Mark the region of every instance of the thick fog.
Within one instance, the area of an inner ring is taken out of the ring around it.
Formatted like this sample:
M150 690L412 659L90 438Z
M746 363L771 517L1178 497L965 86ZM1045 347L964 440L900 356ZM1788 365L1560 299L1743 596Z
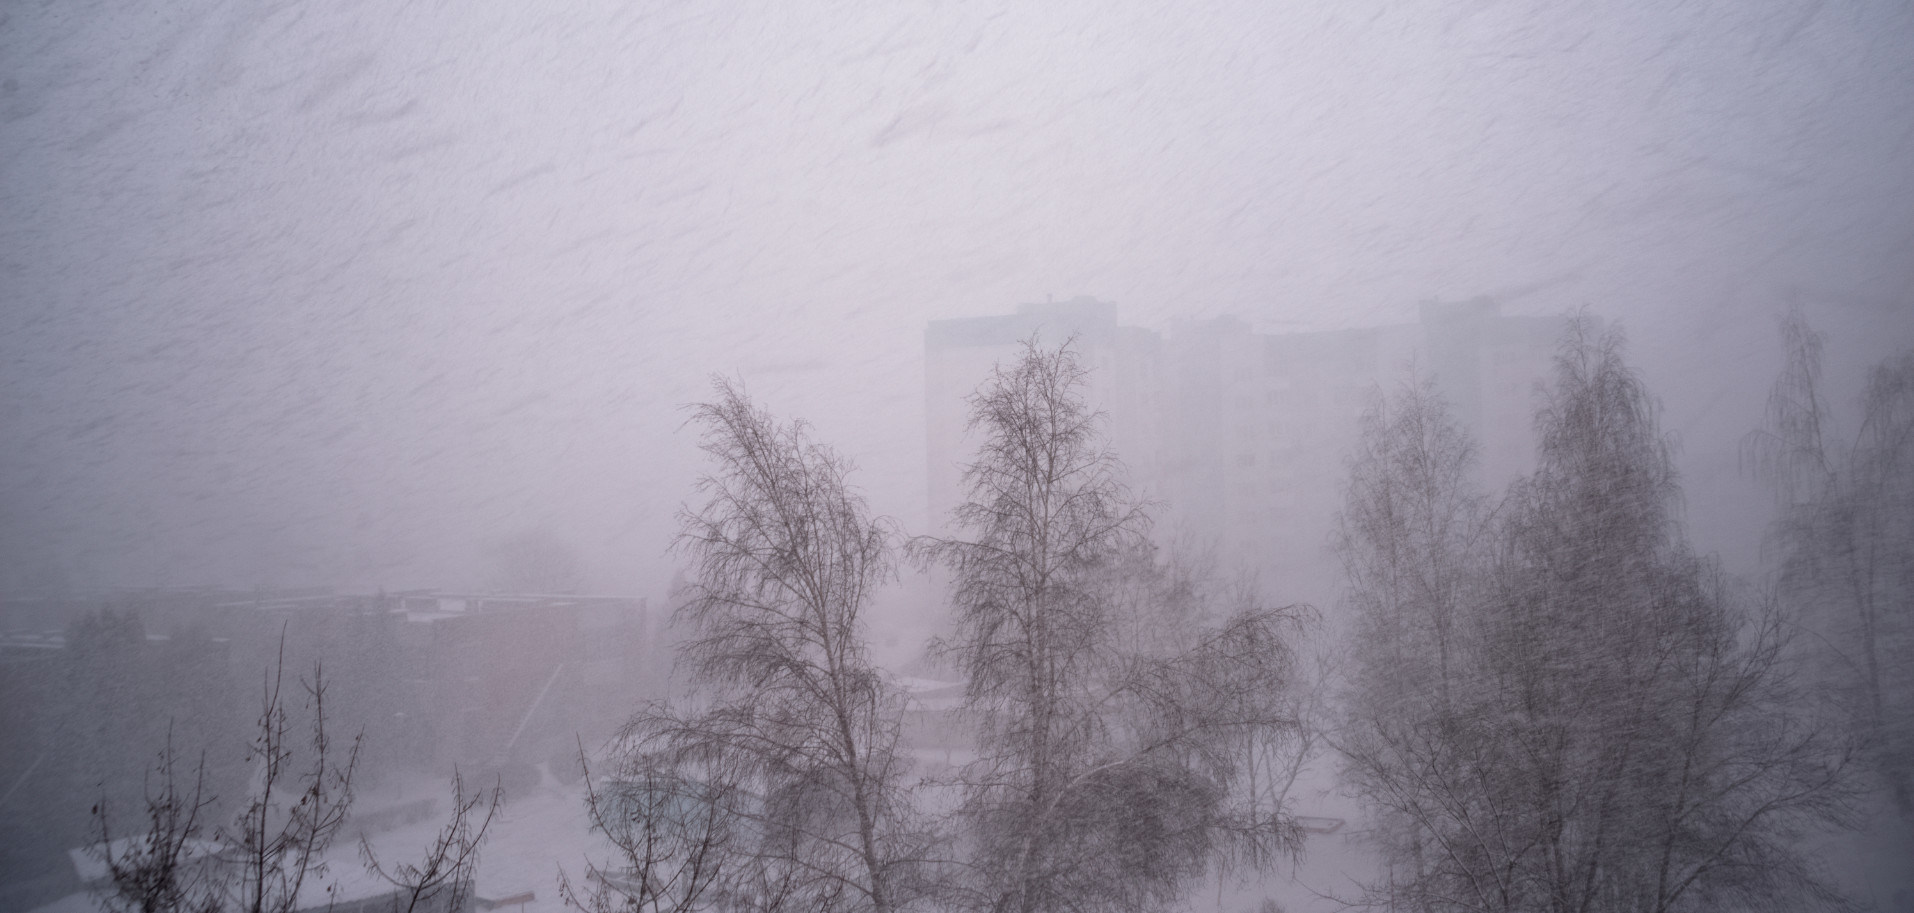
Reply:
M1515 5L1262 7L777 5L755 8L172 4L14 5L0 27L5 287L4 556L13 583L323 585L396 588L475 583L487 547L525 529L548 529L581 551L594 590L661 592L662 552L697 462L678 406L704 397L710 373L739 376L778 412L806 417L855 460L879 510L922 525L921 336L926 320L1008 312L1019 302L1087 294L1118 303L1127 324L1235 313L1265 332L1410 320L1417 300L1496 295L1511 313L1551 313L1584 305L1624 324L1681 440L1692 509L1748 523L1732 445L1755 421L1779 356L1775 318L1796 302L1829 334L1840 381L1911 337L1914 272L1914 20L1904 5L1725 4L1541 11ZM1722 530L1720 546L1745 555L1750 537Z
M1662 408L1693 545L1757 587L1774 502L1748 470L1746 447L1784 362L1780 319L1794 307L1825 339L1826 399L1847 417L1871 365L1914 346L1914 7L1897 0L1538 5L1488 2L886 4L104 2L35 0L0 8L0 596L74 598L151 586L348 593L562 589L646 599L657 618L691 558L668 551L707 459L687 404L714 401L713 375L729 378L780 420L798 418L857 467L850 479L904 534L928 532L925 330L931 321L1012 313L1020 304L1089 297L1116 304L1119 323L1166 333L1175 322L1233 315L1261 335L1412 324L1420 302L1492 298L1506 316L1587 314L1628 334L1627 355ZM946 629L943 599L882 599L883 660L910 661L922 634ZM1335 593L1263 575L1269 598L1334 606Z

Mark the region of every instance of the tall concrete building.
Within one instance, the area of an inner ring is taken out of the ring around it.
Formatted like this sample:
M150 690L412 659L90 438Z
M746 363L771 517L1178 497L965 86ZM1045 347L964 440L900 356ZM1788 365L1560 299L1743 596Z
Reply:
M1254 570L1272 598L1327 602L1336 595L1337 573L1325 548L1340 504L1348 457L1358 437L1360 417L1378 391L1393 393L1410 375L1410 366L1432 378L1462 425L1475 436L1480 452L1479 481L1493 491L1527 470L1533 459L1532 413L1566 319L1502 315L1493 300L1422 304L1416 323L1328 332L1259 334L1234 317L1175 322L1166 334L1118 323L1115 305L1080 297L1069 302L1021 305L1012 315L931 322L926 334L928 493L932 524L943 524L961 497L961 471L976 449L966 432L968 395L987 379L994 365L1014 360L1023 340L1035 333L1048 346L1073 335L1084 364L1092 369L1088 399L1107 415L1107 430L1138 494L1161 501L1159 533L1213 543L1227 565Z

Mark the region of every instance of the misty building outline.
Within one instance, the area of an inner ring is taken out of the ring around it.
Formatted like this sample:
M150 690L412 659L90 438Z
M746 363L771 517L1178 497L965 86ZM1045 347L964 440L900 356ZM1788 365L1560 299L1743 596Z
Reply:
M1127 468L1134 493L1160 502L1158 537L1185 535L1214 544L1225 563L1259 570L1264 584L1279 584L1286 596L1326 600L1336 583L1322 552L1340 503L1347 458L1358 437L1360 417L1376 390L1392 394L1415 370L1431 378L1479 447L1478 480L1485 490L1498 489L1533 466L1533 413L1567 317L1502 314L1499 303L1485 296L1459 302L1423 301L1415 323L1314 332L1261 333L1236 316L1174 321L1167 333L1119 323L1117 305L1083 295L1067 301L1022 304L1011 314L930 321L925 332L926 489L931 527L939 535L962 496L961 475L977 444L966 431L969 395L1033 334L1046 347L1070 340L1091 372L1087 392L1091 405L1106 414L1105 433Z

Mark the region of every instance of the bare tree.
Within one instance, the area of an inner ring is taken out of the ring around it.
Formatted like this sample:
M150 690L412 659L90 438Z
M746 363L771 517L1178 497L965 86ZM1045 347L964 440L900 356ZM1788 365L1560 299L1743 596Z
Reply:
M1352 460L1345 504L1333 542L1349 583L1347 598L1357 620L1362 686L1380 686L1383 691L1360 701L1366 713L1383 713L1416 696L1445 701L1456 673L1457 619L1472 572L1479 569L1487 509L1471 484L1475 461L1474 443L1455 425L1431 379L1411 375L1391 404L1378 398L1364 414L1359 448Z
M1429 806L1447 800L1437 783L1418 776L1431 765L1431 727L1452 718L1478 658L1465 647L1467 589L1481 576L1487 515L1483 498L1471 489L1475 446L1450 415L1432 380L1412 373L1392 400L1377 396L1365 412L1333 544L1346 574L1345 604L1351 615L1348 686L1341 700L1342 719L1333 740L1345 761L1344 777L1368 803L1373 821L1370 833L1392 866L1406 865L1419 872L1440 841Z
M1792 680L1784 619L1768 609L1751 610L1683 540L1676 514L1678 485L1644 385L1622 361L1619 333L1599 333L1587 317L1575 320L1560 350L1554 387L1538 419L1541 464L1505 500L1484 561L1471 561L1464 550L1413 562L1406 577L1359 573L1387 563L1389 547L1420 534L1383 526L1344 543L1367 552L1348 564L1367 642L1358 644L1357 730L1342 739L1354 786L1378 813L1389 874L1368 899L1376 904L1434 910L1639 910L1839 908L1844 902L1820 878L1798 839L1809 830L1851 822L1848 745L1819 722ZM1441 565L1463 569L1443 660L1436 627L1394 627L1398 606L1431 605L1425 580ZM1424 478L1374 462L1358 468L1357 479L1387 477L1423 505L1457 503ZM1369 429L1397 440L1373 443L1364 453L1441 452L1409 422ZM1352 513L1361 518L1367 482L1352 486ZM1387 668L1390 655L1405 655L1411 674ZM1403 699L1394 710L1374 705L1394 691ZM1404 511L1404 524L1427 510Z
M1119 462L1103 443L1100 418L1082 398L1087 374L1069 345L1045 350L1032 339L1014 364L1000 367L971 400L971 428L983 434L980 453L964 474L969 498L953 513L960 537L913 543L920 559L944 564L952 574L957 633L942 647L967 677L965 707L978 721L982 758L963 773L972 875L966 905L999 913L1140 908L1171 902L1231 847L1294 847L1293 822L1274 812L1236 814L1244 760L1258 735L1296 728L1292 705L1283 702L1293 664L1285 634L1296 612L1253 608L1185 641L1148 644L1124 636L1122 595L1141 579L1171 579L1147 559L1148 514L1128 495Z
M780 424L726 380L716 380L717 401L695 407L693 420L703 427L702 447L717 467L698 484L706 503L682 513L678 548L696 562L679 617L694 633L678 654L700 707L689 713L659 706L638 715L616 747L627 780L612 796L663 794L665 811L691 806L692 816L664 815L664 832L621 835L625 819L594 813L625 859L631 889L612 892L630 909L696 909L707 897L824 909L892 911L913 901L925 844L914 827L903 791L907 760L898 750L901 698L870 662L861 619L876 589L892 576L893 536L846 481L850 463L812 438L804 423ZM672 874L657 888L660 838L671 843ZM661 803L617 798L620 808L645 810ZM719 876L727 870L758 886L741 888ZM747 816L749 829L729 822L735 813ZM593 909L605 909L594 896L578 898Z
M738 878L733 864L751 858L732 849L746 840L750 813L743 790L714 771L705 771L702 779L690 781L641 750L615 753L621 768L611 783L594 782L586 765L587 812L593 828L610 842L617 857L602 863L587 863L583 889L561 871L559 892L568 905L601 913L694 913L717 905L730 893Z
M284 701L284 635L277 664L264 678L260 711L246 756L254 774L231 824L209 828L205 819L217 803L205 790L206 764L203 753L196 767L190 794L182 786L170 737L147 783L144 833L114 838L108 805L103 801L91 809L100 841L94 848L110 875L100 900L111 911L210 913L291 913L302 908L301 894L309 880L325 877L328 851L349 815L361 739L356 737L342 759L326 729L326 677L316 664L311 679L300 679L310 726L303 751L295 751L295 725ZM369 868L401 889L393 898L406 911L428 901L454 911L468 895L480 845L501 797L495 788L476 829L472 824L482 796L465 797L455 773L454 818L420 863L385 869L367 847L362 847Z
M394 888L388 908L394 913L413 913L427 909L459 913L466 910L473 895L479 852L503 798L503 788L496 780L492 790L465 791L463 779L455 768L451 784L452 810L450 819L427 847L419 862L388 866L380 861L367 836L361 836L360 851L365 868Z
M588 863L583 889L560 872L561 895L569 905L603 913L690 913L710 909L756 913L832 910L857 905L856 892L836 873L815 868L805 843L817 838L767 811L765 799L746 784L758 779L752 759L731 751L693 762L674 745L677 720L640 715L620 737L610 778L594 779L586 765L587 806L593 829L610 841L615 854L603 863Z
M1252 575L1225 573L1218 565L1214 546L1184 532L1161 548L1147 541L1120 556L1096 579L1113 612L1113 638L1103 646L1108 658L1097 684L1105 690L1114 747L1184 753L1181 763L1199 763L1221 797L1210 818L1207 863L1226 869L1263 870L1279 856L1300 850L1300 835L1292 829L1291 791L1314 755L1323 715L1323 675L1309 675L1297 665L1298 647L1317 619L1306 605L1271 609Z
M221 898L206 870L217 845L206 839L203 817L213 803L205 791L205 765L203 756L196 767L190 793L180 784L171 732L145 782L146 832L115 837L104 799L92 808L98 858L106 866L109 889L100 895L101 906L110 913L171 913L175 911L217 911Z
M291 913L299 907L299 895L307 877L325 874L324 854L343 826L352 800L352 783L362 739L356 737L341 764L325 727L325 682L322 669L316 665L311 680L300 679L312 723L302 769L296 767L291 719L282 700L284 641L281 637L281 660L265 680L261 712L246 760L255 769L245 802L230 831L221 833L223 842L231 842L237 873L229 887L231 907L243 913Z
M1783 595L1808 620L1819 639L1821 665L1841 691L1855 728L1867 744L1870 764L1883 778L1902 816L1914 815L1914 707L1914 352L1877 364L1868 377L1858 434L1849 442L1838 438L1832 411L1822 392L1822 340L1797 310L1781 323L1786 362L1769 398L1765 426L1747 438L1743 448L1758 477L1774 490L1780 512L1771 541L1779 553L1779 582Z

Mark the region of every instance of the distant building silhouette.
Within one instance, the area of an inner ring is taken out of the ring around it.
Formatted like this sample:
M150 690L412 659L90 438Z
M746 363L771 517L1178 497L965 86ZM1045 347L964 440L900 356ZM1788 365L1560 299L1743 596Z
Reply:
M927 493L931 524L941 530L961 496L961 472L976 450L966 431L969 397L995 365L1015 359L1021 341L1035 334L1049 347L1072 337L1083 364L1092 369L1090 399L1106 416L1109 436L1138 494L1163 501L1160 533L1187 533L1215 543L1226 562L1257 569L1274 597L1326 601L1334 596L1335 571L1325 551L1361 415L1375 390L1393 394L1408 377L1410 363L1433 380L1480 448L1480 480L1490 491L1527 470L1533 458L1532 421L1537 385L1545 379L1566 317L1505 316L1494 301L1424 302L1415 323L1322 332L1259 333L1235 316L1174 322L1167 335L1118 323L1116 305L1082 297L1070 301L1021 305L1010 315L933 321L926 330Z

